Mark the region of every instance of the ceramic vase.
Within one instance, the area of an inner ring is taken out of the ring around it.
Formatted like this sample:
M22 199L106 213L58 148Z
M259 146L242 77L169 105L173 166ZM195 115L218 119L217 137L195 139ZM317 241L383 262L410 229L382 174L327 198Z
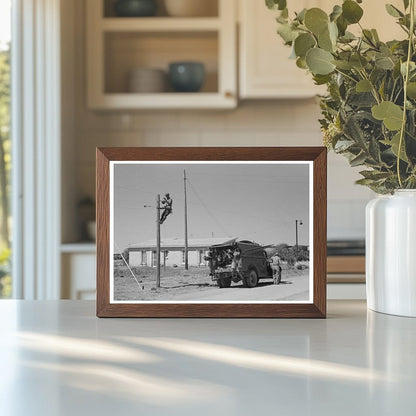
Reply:
M367 301L368 308L375 311L389 314L412 317L416 317L416 190L398 190L392 195L379 197L369 202L366 208L366 279Z

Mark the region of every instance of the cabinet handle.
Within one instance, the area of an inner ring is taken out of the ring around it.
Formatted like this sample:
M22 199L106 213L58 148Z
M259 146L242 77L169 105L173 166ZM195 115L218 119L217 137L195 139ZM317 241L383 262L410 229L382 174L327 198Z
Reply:
M234 93L231 91L225 91L224 95L225 95L226 98L232 98L234 97Z

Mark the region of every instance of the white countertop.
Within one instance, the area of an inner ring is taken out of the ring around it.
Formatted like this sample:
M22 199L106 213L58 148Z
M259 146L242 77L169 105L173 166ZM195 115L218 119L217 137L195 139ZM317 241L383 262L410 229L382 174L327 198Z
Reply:
M328 302L328 320L164 319L96 319L94 302L59 301L55 302L0 301L0 416L129 415L291 415L416 415L416 319L395 317L367 311L362 301L340 301Z

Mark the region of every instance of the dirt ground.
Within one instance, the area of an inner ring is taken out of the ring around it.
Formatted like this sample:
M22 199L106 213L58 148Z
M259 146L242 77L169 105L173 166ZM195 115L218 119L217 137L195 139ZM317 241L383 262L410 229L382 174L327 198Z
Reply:
M233 283L230 288L220 289L211 279L208 268L202 267L190 267L188 271L183 268L171 268L161 269L161 287L156 289L156 272L155 268L143 267L133 268L134 278L129 270L122 261L116 261L114 265L114 301L256 301L309 300L309 270L298 270L283 268L282 275L282 282L278 285L274 285L272 279L261 279L257 288L245 288L241 282Z

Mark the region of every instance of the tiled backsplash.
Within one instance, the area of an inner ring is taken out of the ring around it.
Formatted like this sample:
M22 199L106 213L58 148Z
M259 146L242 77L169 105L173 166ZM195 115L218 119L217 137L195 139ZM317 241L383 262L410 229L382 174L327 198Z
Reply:
M319 109L314 99L309 101L259 102L244 103L236 110L224 112L202 111L158 111L134 113L95 113L84 110L78 112L76 119L77 148L82 150L77 153L78 177L77 184L80 195L94 195L95 146L292 146L302 146L321 145L321 134L317 120L319 116ZM364 236L364 208L367 201L372 197L372 193L364 187L355 185L354 181L358 178L358 169L352 169L343 158L330 153L328 160L328 238L360 238Z

